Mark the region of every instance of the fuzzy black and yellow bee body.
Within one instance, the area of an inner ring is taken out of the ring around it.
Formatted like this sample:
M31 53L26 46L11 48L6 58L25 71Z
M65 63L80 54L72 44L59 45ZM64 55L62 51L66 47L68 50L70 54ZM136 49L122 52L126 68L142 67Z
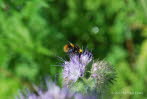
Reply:
M80 47L71 43L69 43L65 45L64 48L64 52L71 54L81 54L83 51Z

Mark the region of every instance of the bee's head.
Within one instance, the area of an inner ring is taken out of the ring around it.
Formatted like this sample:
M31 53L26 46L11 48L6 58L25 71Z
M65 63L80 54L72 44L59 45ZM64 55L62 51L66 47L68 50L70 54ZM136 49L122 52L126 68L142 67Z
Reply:
M64 52L68 53L72 53L74 50L74 45L71 43L67 44L66 44L63 49L64 49Z
M63 49L65 53L66 52L67 53L69 49L68 43L67 45L65 45Z

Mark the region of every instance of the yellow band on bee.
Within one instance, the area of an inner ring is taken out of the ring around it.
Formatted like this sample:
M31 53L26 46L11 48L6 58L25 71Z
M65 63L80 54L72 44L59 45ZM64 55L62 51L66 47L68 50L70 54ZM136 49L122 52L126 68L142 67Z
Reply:
M74 44L70 43L71 46L74 47Z

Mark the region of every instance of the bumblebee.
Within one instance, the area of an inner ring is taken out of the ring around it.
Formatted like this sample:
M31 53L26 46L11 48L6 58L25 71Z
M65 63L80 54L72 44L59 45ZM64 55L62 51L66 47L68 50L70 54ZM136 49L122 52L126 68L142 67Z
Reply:
M69 42L69 43L65 45L63 49L64 49L64 52L71 54L81 54L83 51L80 47Z

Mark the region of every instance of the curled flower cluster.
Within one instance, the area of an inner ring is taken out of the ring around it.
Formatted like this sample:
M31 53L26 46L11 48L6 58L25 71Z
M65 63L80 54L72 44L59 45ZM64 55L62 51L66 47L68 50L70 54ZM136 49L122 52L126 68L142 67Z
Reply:
M96 81L97 86L98 88L102 88L106 85L108 85L108 83L112 83L113 79L114 81L115 75L115 71L113 67L106 62L104 61L97 61L93 63L92 66L91 73L91 77L95 79Z
M63 73L64 83L67 84L72 82L76 82L78 79L78 78L83 76L85 71L85 67L87 66L90 61L91 63L91 61L93 57L92 58L92 53L86 50L87 51L85 51L80 55L78 54L70 55L70 61L65 61L63 65L64 68Z
M20 96L16 98L19 99L90 99L90 96L83 96L82 94L76 93L71 92L69 89L65 88L61 88L53 83L49 82L47 82L47 90L45 91L41 90L37 90L38 95L34 93L27 92L27 93L26 95L21 93L20 92ZM91 98L94 99L96 98Z

